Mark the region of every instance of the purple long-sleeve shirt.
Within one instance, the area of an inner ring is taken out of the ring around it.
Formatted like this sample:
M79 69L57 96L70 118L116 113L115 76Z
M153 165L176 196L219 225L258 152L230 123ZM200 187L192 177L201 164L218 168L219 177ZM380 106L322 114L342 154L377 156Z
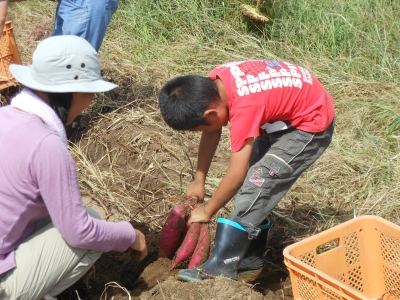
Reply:
M30 235L39 221L49 214L54 225L69 245L76 247L106 252L112 250L123 252L134 242L136 236L133 227L127 222L114 223L95 219L89 216L85 211L81 197L80 190L75 163L65 145L57 134L48 129L37 116L19 111L10 106L0 107L0 274L5 272L15 267L15 250L22 241Z

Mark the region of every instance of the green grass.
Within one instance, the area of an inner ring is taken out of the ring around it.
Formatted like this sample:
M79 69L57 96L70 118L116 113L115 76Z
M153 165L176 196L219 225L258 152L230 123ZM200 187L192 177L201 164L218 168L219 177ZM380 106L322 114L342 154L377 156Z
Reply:
M220 1L198 0L188 2L180 0L162 1L138 0L124 0L113 22L114 28L119 28L120 35L119 39L127 46L132 46L132 54L139 60L149 59L158 60L164 58L177 60L176 70L186 71L186 67L178 62L186 63L189 55L199 65L195 57L204 55L202 51L216 50L220 56L212 52L207 55L208 62L204 64L204 73L216 62L223 62L230 59L231 51L238 56L257 58L274 56L288 60L328 63L327 67L331 73L370 80L380 80L393 83L400 78L399 72L400 26L399 16L400 6L399 1L360 1L356 0L342 1L329 0L325 1L310 0L304 1L276 1L274 13L275 17L271 25L249 24L240 14L238 10L239 0ZM242 1L246 3L255 5L255 1Z

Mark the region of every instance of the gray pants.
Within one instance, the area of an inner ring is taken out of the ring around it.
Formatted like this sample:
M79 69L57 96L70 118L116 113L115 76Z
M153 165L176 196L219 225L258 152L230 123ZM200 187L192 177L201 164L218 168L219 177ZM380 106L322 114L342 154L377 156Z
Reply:
M71 247L67 244L58 231L53 225L49 217L41 221L30 236L16 249L16 268L0 275L0 300L29 300L40 299L47 294L54 297L69 287L84 275L101 255L101 252ZM87 212L94 218L100 219L99 214L93 210L87 208Z
M249 239L254 239L260 231L258 227L267 217L272 210L284 196L300 175L318 159L327 148L331 142L334 129L334 120L325 131L318 133L309 133L294 128L269 134L265 136L257 137L254 143L246 177L240 189L234 197L234 210L228 218L239 223L245 227L249 234Z

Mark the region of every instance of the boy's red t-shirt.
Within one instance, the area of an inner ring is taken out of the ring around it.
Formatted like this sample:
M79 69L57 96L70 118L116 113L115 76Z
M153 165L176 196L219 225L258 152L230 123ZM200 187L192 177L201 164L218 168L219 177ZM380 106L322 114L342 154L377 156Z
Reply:
M231 140L231 151L236 152L240 150L249 138L260 136L260 127L266 122L270 123L276 121L289 121L292 126L301 130L314 133L324 131L334 119L334 109L332 97L324 88L319 81L304 68L286 62L271 60L251 60L253 61L233 62L219 66L210 72L208 76L213 79L219 78L223 83L227 93L229 104L230 134Z

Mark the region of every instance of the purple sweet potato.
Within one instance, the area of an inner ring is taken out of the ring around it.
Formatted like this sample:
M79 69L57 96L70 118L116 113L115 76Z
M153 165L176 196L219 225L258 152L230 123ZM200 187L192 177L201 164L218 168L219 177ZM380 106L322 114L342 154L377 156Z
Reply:
M198 266L202 264L207 260L209 256L210 246L210 235L208 227L208 223L201 223L199 238L191 259L189 263L188 269L191 269Z
M160 238L160 248L158 256L160 258L170 257L178 248L181 240L181 237L185 230L185 220L187 212L187 206L183 204L174 207L170 213L161 231Z
M170 270L173 270L178 264L187 259L193 254L199 238L201 223L192 223L182 243L182 244L177 251L171 267Z

